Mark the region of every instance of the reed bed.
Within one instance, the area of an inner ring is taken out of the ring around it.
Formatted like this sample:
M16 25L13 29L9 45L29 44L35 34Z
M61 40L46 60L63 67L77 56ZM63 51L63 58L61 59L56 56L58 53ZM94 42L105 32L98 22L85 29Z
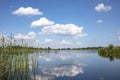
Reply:
M39 49L31 47L29 47L29 46L26 42L25 40L21 39L17 40L13 38L12 34L8 35L10 36L3 36L5 35L0 36L0 80L30 80L30 78L33 73L32 71L30 74L29 67L29 55L31 51L35 51ZM37 63L36 64L36 59L34 56L32 59L32 66L33 72Z

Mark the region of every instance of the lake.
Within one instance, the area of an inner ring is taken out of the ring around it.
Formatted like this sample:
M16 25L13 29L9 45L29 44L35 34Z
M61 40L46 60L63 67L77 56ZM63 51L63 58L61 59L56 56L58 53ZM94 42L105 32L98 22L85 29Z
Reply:
M44 51L35 52L27 54L26 53L18 55L8 55L0 54L0 80L120 80L120 59L118 58L110 57L106 57L99 55L97 50L48 50L42 50ZM119 54L118 57L120 57Z

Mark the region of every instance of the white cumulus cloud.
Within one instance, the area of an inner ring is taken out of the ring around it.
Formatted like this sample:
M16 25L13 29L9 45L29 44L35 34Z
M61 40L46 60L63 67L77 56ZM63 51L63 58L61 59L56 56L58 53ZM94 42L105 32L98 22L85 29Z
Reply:
M20 33L19 33L13 37L16 39L24 39L25 37L26 36Z
M95 22L99 23L103 23L103 20L98 20Z
M46 44L53 43L55 41L51 39L47 39L42 42L44 44L45 43Z
M31 7L25 7L27 8L21 7L19 8L13 12L12 13L12 14L19 15L23 15L32 16L37 15L41 15L44 14L40 11L38 10L40 9L35 9Z
M29 32L27 36L26 37L27 39L31 39L35 38L36 35L35 32Z
M118 38L120 41L120 36Z
M0 39L6 38L6 34L2 33L0 33Z
M71 41L63 40L51 39L47 38L49 39L41 40L40 46L41 45L45 47L46 47L58 48L59 46L59 48L62 47L68 47L73 45L73 42ZM76 45L76 44L75 43L75 45Z
M96 11L101 12L107 12L111 10L113 8L110 6L106 5L106 7L103 3L99 3L101 4L98 4L95 8Z
M48 26L54 24L54 22L47 19L48 18L43 17L38 20L34 21L31 23L31 27L46 26Z
M73 43L65 40L63 40L59 43L65 45L67 44L68 45Z
M42 28L40 34L54 34L66 36L80 37L86 36L88 34L84 34L82 33L83 27L79 27L73 24L54 24L56 25L47 26Z
M19 33L13 37L16 39L31 39L35 38L36 34L34 32L30 32L26 35Z

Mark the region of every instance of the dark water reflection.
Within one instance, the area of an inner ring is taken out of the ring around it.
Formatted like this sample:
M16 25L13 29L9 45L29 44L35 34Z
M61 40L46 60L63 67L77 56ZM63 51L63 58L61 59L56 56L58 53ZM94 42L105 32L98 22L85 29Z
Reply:
M99 53L98 52L99 56L106 58L107 58L111 61L118 60L120 59L120 54L114 53Z
M120 80L120 61L119 59L115 59L115 60L111 62L108 58L104 58L98 55L98 51L94 50L81 50L83 51L77 50L53 50L49 51L45 50L47 51L41 51L37 53L26 54L16 55L6 55L3 59L3 54L0 54L0 80Z

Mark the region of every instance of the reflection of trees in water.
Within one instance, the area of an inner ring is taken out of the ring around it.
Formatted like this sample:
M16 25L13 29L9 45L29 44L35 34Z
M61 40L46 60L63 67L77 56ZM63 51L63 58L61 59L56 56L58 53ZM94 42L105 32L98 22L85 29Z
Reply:
M0 80L28 80L28 54L22 54L12 55L4 53L2 54L0 54Z
M107 58L109 58L110 61L113 61L115 59L120 59L120 46L113 47L115 46L110 44L108 47L106 47L99 49L98 53L99 53L100 56Z
M119 54L117 53L105 53L99 52L98 54L103 57L105 58L109 58L110 61L112 61L116 59L120 59L120 52Z

